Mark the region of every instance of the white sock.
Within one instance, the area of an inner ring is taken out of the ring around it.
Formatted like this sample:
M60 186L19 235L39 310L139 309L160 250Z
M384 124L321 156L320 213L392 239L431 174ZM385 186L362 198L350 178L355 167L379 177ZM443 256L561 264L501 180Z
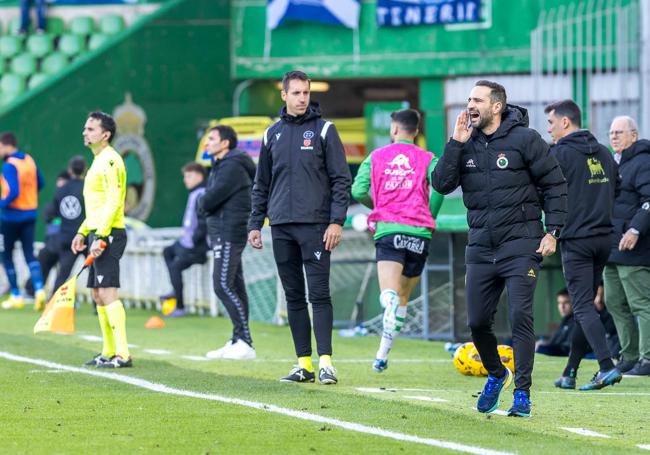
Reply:
M397 307L396 312L396 317L397 321L396 326L398 327L396 330L397 334L400 331L404 324L407 311L407 306L403 306L401 305Z
M381 338L379 350L377 352L376 357L377 359L386 360L391 349L393 341L393 335L384 332Z
M392 289L386 289L381 292L379 299L382 308L386 308L387 306L395 304L395 305L399 305L399 299L398 295L396 291Z

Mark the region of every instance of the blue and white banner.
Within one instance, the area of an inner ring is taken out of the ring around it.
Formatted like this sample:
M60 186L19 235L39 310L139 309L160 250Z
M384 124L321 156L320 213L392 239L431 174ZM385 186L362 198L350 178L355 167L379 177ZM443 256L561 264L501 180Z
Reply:
M378 26L395 27L421 25L449 24L481 22L480 10L481 0L377 0L376 13Z
M353 29L357 29L359 24L360 4L360 0L268 0L267 9L267 28L271 29L275 29L287 19L306 21L312 21L336 25L341 25Z

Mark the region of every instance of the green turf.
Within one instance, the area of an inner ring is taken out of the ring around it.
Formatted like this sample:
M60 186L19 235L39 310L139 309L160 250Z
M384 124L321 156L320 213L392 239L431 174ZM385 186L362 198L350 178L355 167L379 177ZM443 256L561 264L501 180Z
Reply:
M335 361L341 382L335 386L281 384L276 380L292 367L292 348L288 329L261 324L251 325L259 360L250 362L230 361L195 361L183 359L180 355L202 355L223 345L230 331L228 320L191 317L169 321L163 330L143 329L144 321L154 313L131 309L128 313L129 342L138 346L132 349L135 367L118 373L187 390L261 402L422 437L523 454L544 453L646 453L635 446L650 443L650 378L624 379L620 385L598 392L564 393L552 387L552 382L561 372L564 360L540 356L535 366L532 419L480 415L473 408L484 379L460 376L440 343L401 339L396 342L389 369L383 374L372 373L370 366L378 338L335 338ZM333 452L400 453L449 452L415 443L398 441L230 404L161 394L106 379L69 372L52 372L43 367L0 359L0 419L0 453L276 453ZM76 367L99 351L99 343L83 340L79 335L100 335L96 319L86 304L77 314L77 335L30 334L37 315L29 309L0 312L0 350L21 356L42 359ZM609 439L580 436L562 430L558 427L578 427L609 435ZM584 361L578 383L586 382L596 368L596 362ZM405 397L409 395L445 399L449 402L427 402ZM506 391L499 409L507 410L512 397ZM166 349L172 354L158 355L146 353L143 349ZM359 387L389 389L382 393L360 392ZM364 361L336 363L336 359L360 359ZM394 390L403 388L424 389L419 391ZM398 362L413 358L420 362Z

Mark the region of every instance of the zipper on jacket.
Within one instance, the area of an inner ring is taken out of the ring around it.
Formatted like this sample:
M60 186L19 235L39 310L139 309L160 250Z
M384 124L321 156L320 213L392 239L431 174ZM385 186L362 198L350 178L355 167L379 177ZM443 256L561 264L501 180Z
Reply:
M488 194L487 198L488 202L488 211L487 216L488 232L490 243L491 248L494 248L493 235L492 228L490 220L490 214L492 210L492 206L490 196L492 188L491 187L491 164L489 161L489 153L488 148L489 142L487 139L485 143L486 157L486 170L487 174ZM496 263L496 259L494 259L494 263Z

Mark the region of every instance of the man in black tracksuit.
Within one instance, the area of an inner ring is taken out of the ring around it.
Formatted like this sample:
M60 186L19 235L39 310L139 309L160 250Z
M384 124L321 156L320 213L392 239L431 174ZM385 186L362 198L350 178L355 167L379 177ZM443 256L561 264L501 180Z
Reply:
M618 176L616 163L608 149L597 142L596 138L587 130L581 130L581 112L576 103L570 100L564 100L549 105L544 109L548 116L549 131L555 144L550 153L558 160L568 184L568 212L567 221L561 233L560 246L564 273L577 323L590 345L599 364L600 370L588 384L581 386L580 390L599 389L621 381L622 375L615 367L607 343L605 328L594 305L597 289L602 279L602 274L610 252L612 228L612 211L616 192ZM574 388L577 366L568 364L563 374L565 388ZM582 334L577 329L574 333L577 342Z
M528 117L525 108L507 105L505 89L499 84L488 81L478 81L470 94L467 111L463 111L457 118L453 138L447 143L444 153L432 174L432 185L438 193L449 194L460 184L468 214L469 231L466 252L466 296L469 325L474 343L489 374L487 382L477 404L478 412L492 412L498 407L500 392L512 381L512 373L502 365L497 350L497 341L493 331L494 316L502 290L507 287L516 371L514 401L508 415L530 416L530 391L535 345L533 322L533 297L542 256L554 254L557 237L566 217L566 184L558 163L549 153L549 148L536 131L528 128ZM546 236L541 223L542 207L545 213Z
M249 155L237 148L237 135L231 127L223 125L217 125L210 130L206 144L208 152L213 158L212 167L210 171L204 195L198 201L199 212L207 216L207 230L214 257L213 283L215 292L225 307L233 323L233 332L232 337L223 348L208 353L207 358L244 359L254 359L256 355L248 323L249 313L248 298L243 275L242 254L246 245L247 235L246 227L251 206L250 195L255 172L255 165Z
M351 177L346 161L342 142L333 124L322 119L318 104L310 102L310 82L305 72L293 71L286 74L283 79L282 97L286 104L281 113L281 119L265 131L252 196L252 210L248 226L250 243L255 248L262 248L261 229L267 216L272 227L273 251L279 274L286 296L289 323L299 364L281 381L288 382L314 382L315 376L311 358L311 325L305 293L303 266L306 271L310 301L312 305L314 330L319 358L319 382L323 384L335 384L337 379L331 358L332 352L331 339L333 316L329 285L330 253L339 243L350 197Z

